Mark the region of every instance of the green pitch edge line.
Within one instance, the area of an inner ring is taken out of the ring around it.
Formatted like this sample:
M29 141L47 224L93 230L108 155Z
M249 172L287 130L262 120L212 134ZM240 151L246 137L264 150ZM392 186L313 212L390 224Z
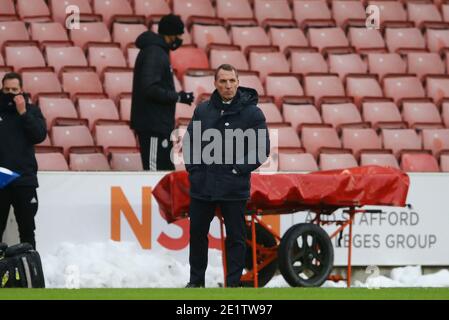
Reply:
M0 289L0 300L198 300L321 300L449 300L449 288L413 288L375 289L355 288L351 289L331 288L263 288L259 289L245 288L235 288L229 289L212 288L208 289L81 289L77 290L57 289Z

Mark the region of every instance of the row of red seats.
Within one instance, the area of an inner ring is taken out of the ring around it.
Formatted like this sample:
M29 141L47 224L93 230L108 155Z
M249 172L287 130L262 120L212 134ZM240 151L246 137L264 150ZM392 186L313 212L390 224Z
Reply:
M185 44L194 44L203 49L211 43L230 44L239 45L243 51L249 46L260 45L264 46L271 45L278 46L283 51L289 46L311 46L322 50L328 47L353 46L358 50L387 48L391 52L395 52L401 48L428 49L433 52L437 52L443 48L449 46L448 23L433 23L427 24L422 31L407 22L394 22L385 24L385 28L379 30L366 28L364 20L357 20L349 23L347 28L338 27L332 20L311 20L305 29L298 28L295 23L281 20L267 26L268 32L253 19L236 21L227 28L222 19L198 17L191 20L191 24L185 34ZM0 47L8 41L19 41L33 40L45 45L52 41L72 41L77 46L83 48L90 42L113 42L120 43L122 49L133 43L138 35L148 28L138 20L133 23L113 23L111 31L102 21L91 20L87 22L81 22L79 29L73 28L67 33L64 25L58 22L49 22L31 23L28 31L24 21L2 21L0 15ZM156 23L152 30L158 29Z
M46 0L15 0L16 6L12 0L0 0L0 7L2 14L19 15L22 20L31 21L53 18L54 21L65 22L67 5L76 5L82 14L96 14L101 15L105 22L109 23L115 15L141 15L145 16L166 14L172 12L179 15L186 21L190 15L199 15L226 18L255 18L261 23L267 19L294 19L300 23L306 19L328 19L332 17L340 24L349 19L365 19L366 15L365 10L366 5L379 5L382 20L412 21L418 25L423 21L449 21L449 7L441 1L414 2L386 1L348 1L334 0L328 2L324 0L302 0L298 1L288 0L175 0L168 1L164 0L73 0L60 1L56 0L50 0L48 6Z

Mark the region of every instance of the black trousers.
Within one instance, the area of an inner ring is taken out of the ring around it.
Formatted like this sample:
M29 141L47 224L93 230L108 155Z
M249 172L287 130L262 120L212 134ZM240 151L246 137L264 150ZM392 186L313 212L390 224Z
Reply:
M0 190L0 239L2 239L6 226L11 204L14 209L14 214L18 225L20 240L21 244L25 242L32 244L34 248L36 248L35 235L35 219L34 219L38 209L38 199L35 187L19 186L9 186Z
M219 206L224 220L226 231L227 274L226 280L228 286L234 286L239 284L245 263L246 243L246 229L245 224L244 211L247 200L237 201L220 201L216 202L204 201L192 198L190 204L190 250L189 254L190 272L190 282L204 285L205 280L205 276L208 260L208 234L211 222L214 217L216 207Z
M160 170L164 170L169 171L174 170L174 166L172 161L170 158L170 153L172 149L172 142L170 141L170 137L165 137L161 135L155 133L143 132L137 132L138 137L140 146L140 150L143 167L144 170L156 171Z

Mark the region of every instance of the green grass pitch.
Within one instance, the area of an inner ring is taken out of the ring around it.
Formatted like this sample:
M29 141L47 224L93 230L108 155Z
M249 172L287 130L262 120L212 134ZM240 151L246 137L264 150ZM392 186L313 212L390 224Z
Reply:
M158 289L150 288L146 289L32 289L0 289L0 300L412 300L416 299L423 300L449 300L449 288L390 288L376 289L354 288L349 289L341 288L262 288L258 289L250 288L233 288L227 289L219 288L185 289Z

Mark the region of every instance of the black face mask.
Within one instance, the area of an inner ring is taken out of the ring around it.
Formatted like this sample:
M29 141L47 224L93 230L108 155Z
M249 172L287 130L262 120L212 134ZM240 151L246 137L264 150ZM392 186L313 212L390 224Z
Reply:
M18 94L8 93L2 93L0 96L0 106L3 108L15 108L15 103L14 99L17 95Z
M177 49L182 45L183 41L183 39L179 38L177 38L169 44L169 46L170 50L174 50L173 51Z

